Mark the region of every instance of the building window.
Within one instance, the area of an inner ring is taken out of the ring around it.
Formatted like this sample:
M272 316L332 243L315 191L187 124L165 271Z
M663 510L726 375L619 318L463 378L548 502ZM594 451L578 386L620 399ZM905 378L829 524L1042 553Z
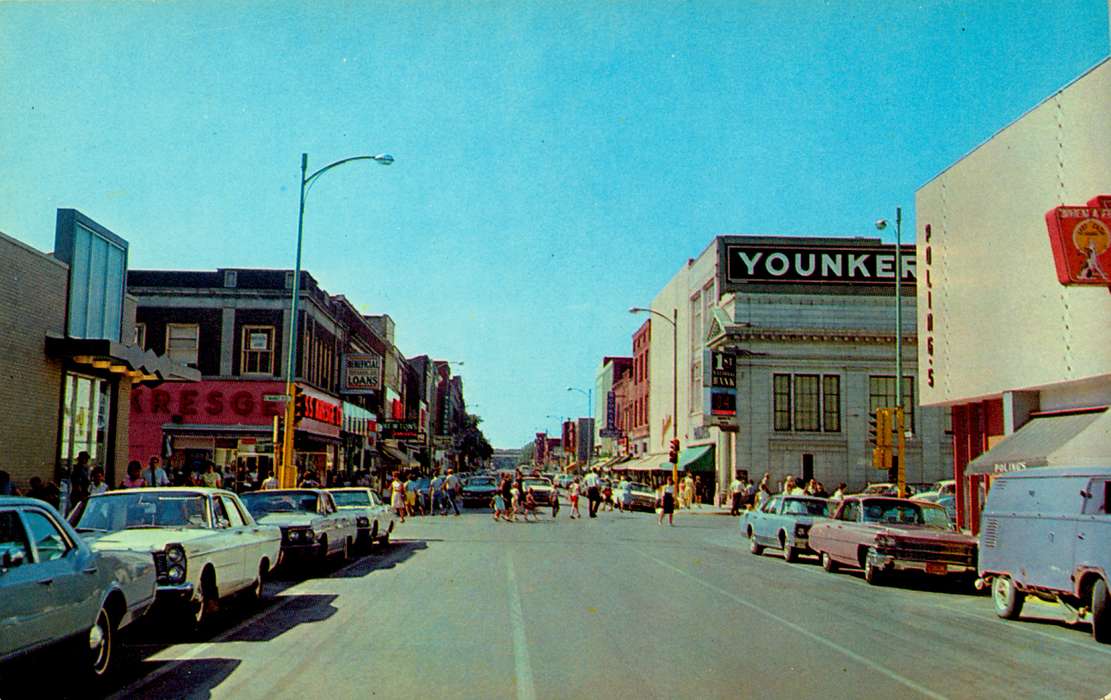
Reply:
M823 375L822 382L823 431L828 432L841 432L840 409L840 377L836 375Z
M696 353L693 357L691 368L689 406L690 413L696 413L701 411L702 385L702 359L700 353ZM672 418L677 421L677 416Z
M113 417L111 402L111 386L106 380L67 372L64 377L64 391L62 413L62 426L59 444L60 463L68 467L72 466L82 452L88 453L91 466L104 466L108 477L114 476L111 465L106 462L111 424Z
M773 426L775 431L791 431L791 376L786 374L774 374L773 379Z
M261 374L272 375L274 365L273 361L274 349L274 326L244 326L242 330L241 369L241 374Z
M695 350L699 349L702 338L702 308L698 294L695 294L690 300L690 311L691 315L690 328L690 345L692 357L696 354Z
M227 288L233 288L237 287L237 271L233 270L226 270L224 277L224 286Z
M794 375L794 429L798 431L820 431L820 406L819 379L818 375L801 375Z
M147 349L146 346L146 323L136 323L134 337L134 345L143 350Z
M196 367L198 362L199 328L198 324L167 324L166 354L173 360Z
M877 409L885 407L894 408L896 404L895 376L869 376L869 413L874 415ZM903 406L905 417L905 429L914 432L914 409L915 405L914 394L914 377L904 377L902 382Z

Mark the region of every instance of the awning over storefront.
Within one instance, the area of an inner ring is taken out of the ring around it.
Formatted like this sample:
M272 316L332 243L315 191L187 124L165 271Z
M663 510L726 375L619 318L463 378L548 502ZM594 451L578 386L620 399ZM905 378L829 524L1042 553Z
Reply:
M714 460L714 444L706 444L702 445L692 446L680 452L678 468L681 471L699 472L714 471L715 467Z
M672 471L672 464L667 461L667 455L660 453L651 453L641 456L625 464L625 468L629 471L652 472L668 472Z
M200 371L149 350L107 339L87 339L46 335L46 351L50 356L67 358L75 363L129 377L134 383L157 384L166 381L199 381L201 377Z
M970 462L965 470L965 474L991 474L1047 466L1088 466L1111 465L1111 412L1103 411L1036 417Z
M608 460L603 464L603 468L612 471L623 471L626 467L625 465L630 458L628 455L616 455Z
M395 463L400 467L405 468L414 468L419 467L419 462L397 449L385 444L379 444L378 449L380 454L389 461Z

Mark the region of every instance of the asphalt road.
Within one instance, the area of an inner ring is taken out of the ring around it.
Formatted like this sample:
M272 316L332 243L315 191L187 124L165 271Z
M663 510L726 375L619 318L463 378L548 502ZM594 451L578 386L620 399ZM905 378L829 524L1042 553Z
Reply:
M801 698L1100 698L1111 691L1111 647L1094 643L1086 626L1066 627L1054 608L1028 605L1022 622L1003 622L993 615L989 596L938 587L930 580L904 579L880 588L867 585L859 573L826 574L813 559L790 565L774 554L754 557L737 534L736 520L722 515L678 515L675 527L658 526L652 514L603 513L595 520L569 521L565 507L558 521L506 524L474 511L463 516L409 519L395 534L397 541L387 549L313 579L292 575L267 583L264 607L253 612L230 608L208 638L184 643L177 632L154 620L127 634L113 691L118 698L414 698Z

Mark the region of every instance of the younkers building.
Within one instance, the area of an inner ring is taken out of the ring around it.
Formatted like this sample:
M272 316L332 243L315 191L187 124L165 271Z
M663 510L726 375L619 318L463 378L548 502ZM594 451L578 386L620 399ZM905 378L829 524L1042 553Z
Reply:
M681 443L680 467L702 476L704 500L724 493L734 473L742 472L757 480L767 471L778 485L788 474L820 480L830 492L843 480L851 490L888 479L888 473L872 468L869 419L877 408L895 405L895 246L875 239L727 235L717 237L698 257L687 262L653 301L652 308L669 318L677 314L678 433ZM952 449L944 409L919 409L916 358L916 262L913 244L902 246L903 391L910 436L907 440L907 481L926 483L946 478L952 471ZM672 430L672 328L654 315L651 350L650 452L666 453ZM736 389L736 414L732 419L713 414L707 382ZM706 372L706 349L728 354L735 382L721 381L721 366Z

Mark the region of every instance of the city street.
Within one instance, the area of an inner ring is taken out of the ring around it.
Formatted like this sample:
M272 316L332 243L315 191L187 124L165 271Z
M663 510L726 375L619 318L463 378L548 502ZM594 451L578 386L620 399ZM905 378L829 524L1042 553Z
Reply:
M1023 622L1005 623L993 615L990 598L910 580L875 589L856 573L826 574L812 559L789 565L776 555L752 556L736 531L736 519L716 514L679 514L675 528L657 526L653 514L602 512L596 520L569 521L566 506L557 522L501 524L474 510L463 516L409 519L388 549L335 569L325 578L283 577L268 584L265 607L253 616L228 615L205 640L188 644L155 623L128 634L113 687L116 697L341 698L368 697L550 698L571 697L1060 697L1099 698L1110 691L1111 649L1092 642L1086 627L1066 627L1052 608L1028 605Z

